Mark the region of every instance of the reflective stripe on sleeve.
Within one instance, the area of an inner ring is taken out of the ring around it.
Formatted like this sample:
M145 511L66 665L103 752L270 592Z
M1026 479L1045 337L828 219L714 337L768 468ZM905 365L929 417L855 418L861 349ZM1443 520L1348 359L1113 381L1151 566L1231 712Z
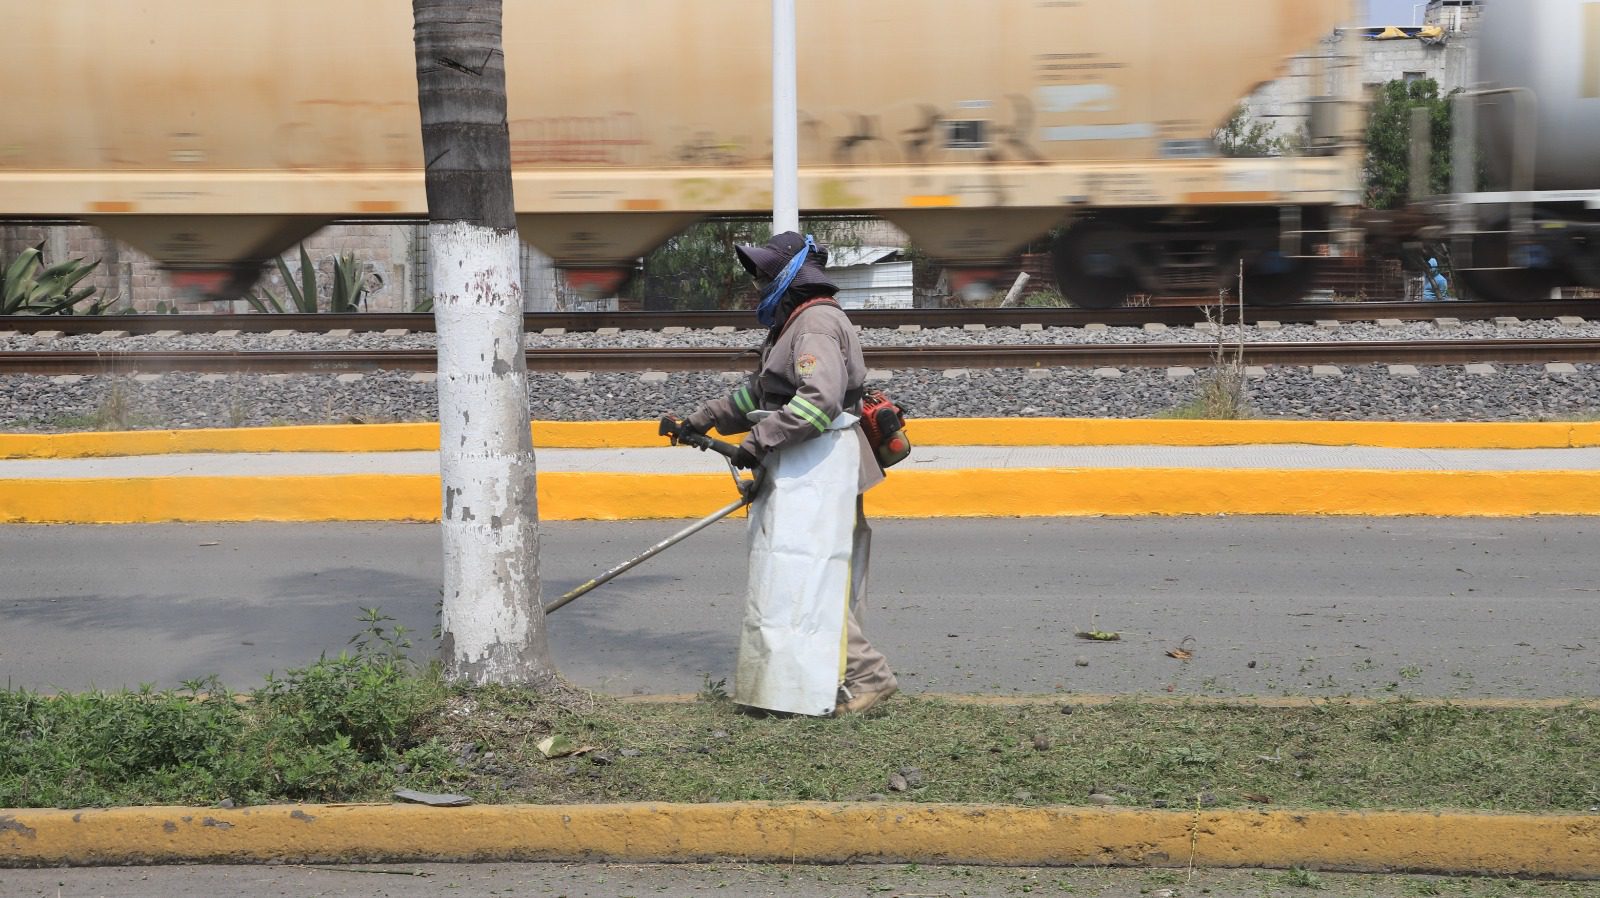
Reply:
M825 432L830 422L828 417L819 409L803 397L796 394L786 406L797 415L812 424L821 432Z
M743 414L748 414L755 409L755 404L748 387L741 387L733 396L733 401L738 410Z

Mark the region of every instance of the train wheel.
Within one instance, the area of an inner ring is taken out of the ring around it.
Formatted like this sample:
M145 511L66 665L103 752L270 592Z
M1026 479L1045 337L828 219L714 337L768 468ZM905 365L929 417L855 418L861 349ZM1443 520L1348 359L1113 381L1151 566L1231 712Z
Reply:
M1128 295L1139 291L1137 282L1124 266L1120 253L1116 251L1113 229L1095 222L1084 222L1073 226L1058 238L1052 252L1057 287L1071 304L1080 308L1101 309L1123 305Z
M1502 302L1536 301L1548 298L1553 290L1565 285L1565 279L1559 272L1548 269L1504 269L1480 270L1463 269L1457 272L1461 283L1474 298Z

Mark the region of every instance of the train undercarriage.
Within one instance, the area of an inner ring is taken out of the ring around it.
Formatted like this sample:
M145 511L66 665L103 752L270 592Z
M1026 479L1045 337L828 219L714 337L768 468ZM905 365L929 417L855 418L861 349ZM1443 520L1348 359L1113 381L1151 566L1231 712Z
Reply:
M1275 206L1243 208L1185 208L1154 210L1111 210L1078 220L1064 229L1054 241L1052 252L1058 288L1072 304L1086 308L1108 308L1123 305L1132 296L1216 298L1222 290L1237 298L1241 262L1247 301L1257 305L1277 305L1300 300L1312 282L1311 259L1319 243L1326 244L1328 210L1316 207L1301 208L1291 217ZM1286 217L1296 220L1296 227L1285 227Z
M1547 298L1557 289L1576 286L1600 290L1600 191L1579 198L1527 203L1521 209L1495 202L1499 197L1489 194L1484 202L1467 196L1460 219L1472 223L1469 227L1459 228L1452 244L1454 266L1463 285L1478 298L1499 301L1516 301Z

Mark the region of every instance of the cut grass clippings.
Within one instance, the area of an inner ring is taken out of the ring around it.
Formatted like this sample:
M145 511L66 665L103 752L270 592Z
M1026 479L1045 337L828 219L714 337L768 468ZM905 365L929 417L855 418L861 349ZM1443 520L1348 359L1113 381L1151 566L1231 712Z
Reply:
M1311 707L1281 708L1127 701L1074 707L1068 695L1056 702L1007 707L901 695L864 718L750 718L725 699L683 703L639 703L568 693L552 699L510 688L453 689L391 657L359 653L293 671L246 696L229 696L213 688L45 696L18 690L0 692L0 808L386 800L396 788L466 793L481 802L898 801L1084 805L1093 792L1132 807L1263 806L1298 808L1585 812L1600 803L1600 712L1588 707L1480 708L1397 700L1380 704L1328 702ZM579 755L546 759L538 745L553 735L589 749Z

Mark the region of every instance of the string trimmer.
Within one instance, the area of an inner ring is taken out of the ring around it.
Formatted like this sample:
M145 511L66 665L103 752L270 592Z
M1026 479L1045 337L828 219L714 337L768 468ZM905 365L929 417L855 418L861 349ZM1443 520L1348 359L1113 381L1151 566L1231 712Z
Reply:
M738 451L738 447L702 434L682 431L682 423L669 416L660 419L659 435L669 437L676 443L716 452L726 458L740 498L648 548L643 552L579 586L544 607L547 614L560 608L670 547L753 502L762 469L758 468L754 479L742 479L732 461Z

